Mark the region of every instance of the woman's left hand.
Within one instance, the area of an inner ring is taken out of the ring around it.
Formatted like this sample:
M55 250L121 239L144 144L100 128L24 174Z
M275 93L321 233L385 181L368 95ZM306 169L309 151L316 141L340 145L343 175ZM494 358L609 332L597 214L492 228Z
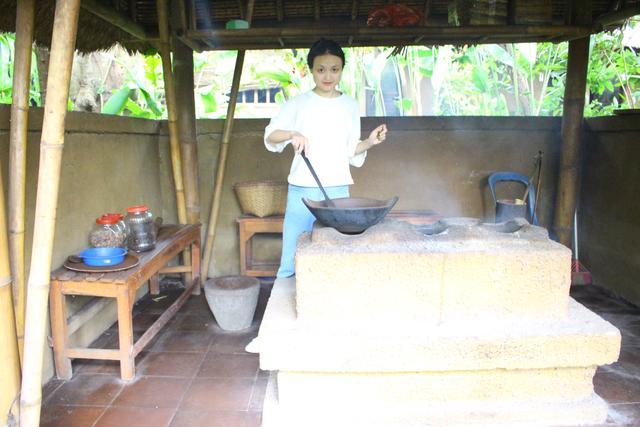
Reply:
M372 131L369 136L368 139L369 144L372 146L382 143L386 138L387 129L386 124L381 124Z

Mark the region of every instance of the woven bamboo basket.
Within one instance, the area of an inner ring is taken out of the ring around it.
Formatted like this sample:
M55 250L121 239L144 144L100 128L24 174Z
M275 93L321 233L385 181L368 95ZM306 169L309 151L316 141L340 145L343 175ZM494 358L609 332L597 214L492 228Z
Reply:
M287 182L265 181L248 181L234 184L233 187L243 213L260 217L284 214L286 206L287 190Z

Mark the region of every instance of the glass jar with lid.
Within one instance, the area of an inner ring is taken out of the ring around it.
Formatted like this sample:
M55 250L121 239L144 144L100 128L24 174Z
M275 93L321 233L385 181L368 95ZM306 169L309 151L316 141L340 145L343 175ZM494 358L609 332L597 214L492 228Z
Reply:
M128 232L128 228L124 220L124 215L120 213L107 213L102 216L106 216L114 218L117 221L116 224L119 230L123 232L125 235L125 241L124 245L126 246L127 244Z
M141 205L137 206L132 206L127 208L127 214L125 218L125 222L129 233L128 240L128 246L132 251L141 252L151 250L155 248L157 232L152 213L146 205Z
M117 214L106 214L97 218L93 228L89 235L89 242L92 247L126 247L126 230L124 226L124 222L121 219L123 215Z

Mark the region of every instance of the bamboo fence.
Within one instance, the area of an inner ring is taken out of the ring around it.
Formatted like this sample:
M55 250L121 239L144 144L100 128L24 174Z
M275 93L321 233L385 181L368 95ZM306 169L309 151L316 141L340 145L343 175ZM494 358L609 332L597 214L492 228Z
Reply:
M60 177L65 125L71 73L80 5L80 0L58 0L56 4L47 87L48 91L45 106L40 145L40 152L32 252L29 274L25 328L24 361L25 368L22 383L20 406L20 427L38 427L40 418L43 357L44 352L51 265Z

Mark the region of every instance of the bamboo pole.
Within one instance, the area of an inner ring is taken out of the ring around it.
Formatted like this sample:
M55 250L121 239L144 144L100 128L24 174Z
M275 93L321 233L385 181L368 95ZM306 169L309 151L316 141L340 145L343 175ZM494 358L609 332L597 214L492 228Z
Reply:
M21 360L23 355L24 322L25 308L25 231L26 163L30 78L34 24L35 0L25 0L18 3L16 21L16 33L10 132L9 169L9 255L12 278L14 289L15 321L18 344Z
M562 144L561 149L559 177L555 205L554 222L554 230L562 244L571 247L572 225L573 217L576 206L578 188L579 166L583 126L583 116L585 100L586 81L589 53L589 38L583 38L569 42L568 60L561 131Z
M7 234L0 231L0 362L0 426L13 425L17 417L17 398L20 386L20 361L16 335L9 259ZM2 182L2 176L0 172L0 230L6 230L4 190Z
M180 145L178 137L178 129L176 121L176 99L175 90L171 60L171 48L170 43L167 4L167 0L156 0L160 41L160 52L162 60L165 91L167 110L171 157L172 168L176 195L177 211L179 223L185 224L187 220L184 189L180 151Z
M236 104L245 56L245 50L239 50L236 59L227 113L223 129L222 137L218 159L214 191L207 230L203 260L201 267L201 276L203 282L208 277L209 265L211 260L215 238L217 224L220 208L223 184L229 147L229 143L233 125ZM248 0L246 19L251 24L253 14L254 0Z
M22 387L20 405L20 427L35 427L39 425L41 401L42 372L51 266L62 154L64 143L64 130L74 49L76 39L80 0L57 0L52 35L50 62L47 87L48 91L45 106L40 145L40 154L33 240L27 299Z
M187 223L195 224L200 222L200 204L198 186L198 170L197 137L195 115L193 60L193 51L181 43L176 43L174 54L175 83L177 110L177 124L182 158L185 193Z

